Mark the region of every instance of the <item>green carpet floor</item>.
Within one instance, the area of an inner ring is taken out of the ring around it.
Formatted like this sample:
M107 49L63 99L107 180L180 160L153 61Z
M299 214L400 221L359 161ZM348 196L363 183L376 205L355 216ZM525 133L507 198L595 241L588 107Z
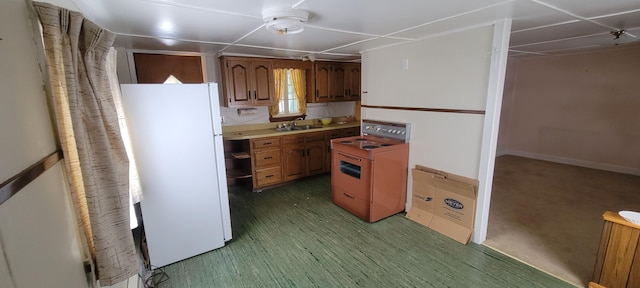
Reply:
M230 197L233 238L225 247L161 268L170 278L156 287L373 287L574 287L566 283L484 246L472 243L463 245L408 219L401 213L372 224L365 222L334 205L331 201L329 174L256 193L240 187L230 187Z

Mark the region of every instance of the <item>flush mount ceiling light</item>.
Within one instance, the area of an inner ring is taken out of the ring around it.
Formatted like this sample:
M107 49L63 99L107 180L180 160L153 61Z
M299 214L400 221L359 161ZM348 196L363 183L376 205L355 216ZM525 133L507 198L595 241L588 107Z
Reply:
M290 9L269 9L262 12L263 19L265 22L266 29L270 31L281 35L286 34L294 34L299 33L305 30L305 26L309 16L309 12L304 10L288 8Z

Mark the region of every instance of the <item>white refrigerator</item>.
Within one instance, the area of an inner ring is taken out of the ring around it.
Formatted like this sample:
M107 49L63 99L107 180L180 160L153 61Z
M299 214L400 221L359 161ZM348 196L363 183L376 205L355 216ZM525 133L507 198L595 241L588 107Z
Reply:
M131 139L133 151L138 170L143 196L141 203L142 216L151 266L160 267L224 246L231 238L231 226L219 103L217 83L200 84L121 84L122 104Z

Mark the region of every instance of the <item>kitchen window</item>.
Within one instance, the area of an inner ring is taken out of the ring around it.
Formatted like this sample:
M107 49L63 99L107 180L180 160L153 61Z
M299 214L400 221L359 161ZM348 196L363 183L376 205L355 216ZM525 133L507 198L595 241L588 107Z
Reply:
M291 78L291 69L287 69L286 74L286 88L278 104L279 106L279 111L278 115L295 114L299 114L299 104L295 92L293 88L293 84Z
M270 117L277 118L293 116L301 116L305 114L306 110L306 103L305 99L306 87L306 70L302 69L274 69L275 89L275 101L278 105L270 106Z

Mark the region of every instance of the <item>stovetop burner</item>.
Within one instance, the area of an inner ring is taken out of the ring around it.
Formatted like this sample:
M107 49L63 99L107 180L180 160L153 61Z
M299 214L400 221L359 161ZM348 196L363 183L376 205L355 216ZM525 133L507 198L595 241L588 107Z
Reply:
M379 145L384 147L385 146L390 146L393 144L383 143L381 144Z

